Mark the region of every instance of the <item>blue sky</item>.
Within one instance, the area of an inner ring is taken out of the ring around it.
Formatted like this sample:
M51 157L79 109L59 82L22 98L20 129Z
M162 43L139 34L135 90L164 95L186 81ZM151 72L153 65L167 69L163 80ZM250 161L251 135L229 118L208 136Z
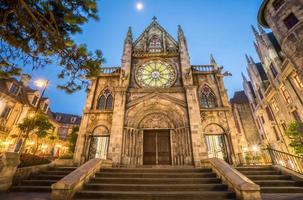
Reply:
M106 60L103 66L120 66L120 62L123 48L123 42L129 26L132 27L134 39L138 37L150 23L153 16L157 17L159 22L173 37L177 38L177 26L180 24L182 26L186 36L192 64L209 64L209 59L211 52L216 59L218 64L224 66L225 69L231 72L234 76L225 78L225 86L231 98L234 92L242 89L241 71L246 72L246 67L245 52L251 55L256 59L257 57L252 43L254 39L250 26L257 24L257 13L262 0L103 0L98 2L100 21L91 21L83 26L83 33L75 36L75 40L79 43L86 43L90 50L101 49ZM56 77L58 70L54 65L41 70L30 72L34 79L41 78L50 79L50 85L45 94L51 101L51 110L58 112L63 112L77 114L81 114L85 103L86 95L84 90L71 95L65 93L55 88L58 81ZM142 2L145 8L140 11L136 10L136 3Z

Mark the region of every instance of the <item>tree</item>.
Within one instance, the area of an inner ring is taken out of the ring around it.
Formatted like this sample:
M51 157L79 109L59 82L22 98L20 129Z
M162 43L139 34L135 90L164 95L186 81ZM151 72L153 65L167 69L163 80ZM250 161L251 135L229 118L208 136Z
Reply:
M27 66L31 65L33 69L41 68L53 63L62 67L61 71L57 77L65 81L62 85L58 85L59 88L64 90L69 93L79 90L88 85L86 77L98 75L100 72L103 59L101 51L97 50L93 53L88 51L84 44L77 45L72 38L73 34L81 33L81 26L91 18L98 21L96 0L38 0L34 1L30 0L8 0L0 2L0 78L6 78L20 74L22 69L19 65Z
M293 147L296 153L297 154L302 156L303 154L303 123L301 122L295 121L297 122L292 122L291 125L290 123L286 132L287 135L291 140L290 146Z
M48 118L45 114L41 113L37 113L33 116L29 116L25 117L21 123L17 125L20 130L24 135L24 140L19 151L21 154L25 146L27 140L30 134L34 134L38 136L38 135L43 136L43 135L47 135L49 130L53 129L53 125L49 122Z
M74 153L77 139L78 135L79 127L74 127L72 130L72 131L69 137L69 151L72 153Z

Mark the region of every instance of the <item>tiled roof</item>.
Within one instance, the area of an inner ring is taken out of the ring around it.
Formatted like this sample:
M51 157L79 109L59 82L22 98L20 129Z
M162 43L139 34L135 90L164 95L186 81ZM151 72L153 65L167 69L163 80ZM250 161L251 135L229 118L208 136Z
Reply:
M60 123L67 124L71 124L80 125L81 121L81 116L70 114L64 113L54 112L52 113L55 120ZM77 119L73 122L71 120L71 118L74 117ZM59 118L56 116L60 116L60 118Z

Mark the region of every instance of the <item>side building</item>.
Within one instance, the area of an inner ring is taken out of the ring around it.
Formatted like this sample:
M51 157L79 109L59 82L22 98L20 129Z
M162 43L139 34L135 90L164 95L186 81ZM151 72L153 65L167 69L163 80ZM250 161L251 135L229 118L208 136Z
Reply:
M0 152L11 151L15 151L16 147L22 140L21 133L17 126L26 117L33 115L38 109L47 115L54 128L50 133L53 137L42 138L37 140L36 136L32 135L30 137L26 142L24 152L26 153L37 152L37 154L41 154L59 156L68 152L68 145L67 136L72 127L80 125L81 118L78 116L60 113L63 117L61 121L56 117L59 113L53 113L50 109L50 99L42 97L39 91L31 88L30 85L31 77L25 74L21 76L20 81L14 78L4 79L0 79ZM68 123L67 120L71 120ZM58 141L56 138L58 135ZM55 139L55 145L53 144Z
M272 148L286 152L294 153L292 148L289 145L290 141L286 134L287 128L289 124L295 121L301 121L303 116L303 83L298 69L285 52L282 47L280 41L273 32L267 32L259 25L258 30L253 27L253 32L256 39L254 44L260 60L260 62L255 62L252 57L246 56L248 66L247 69L249 79L243 76L243 84L245 92L249 100L250 104L263 143Z

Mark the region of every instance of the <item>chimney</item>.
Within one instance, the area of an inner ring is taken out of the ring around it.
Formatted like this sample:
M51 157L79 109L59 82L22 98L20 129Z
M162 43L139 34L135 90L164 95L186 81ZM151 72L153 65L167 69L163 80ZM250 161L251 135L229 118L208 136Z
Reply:
M28 74L22 74L21 77L20 82L21 80L22 85L26 87L29 85L29 81L31 80L31 76Z

